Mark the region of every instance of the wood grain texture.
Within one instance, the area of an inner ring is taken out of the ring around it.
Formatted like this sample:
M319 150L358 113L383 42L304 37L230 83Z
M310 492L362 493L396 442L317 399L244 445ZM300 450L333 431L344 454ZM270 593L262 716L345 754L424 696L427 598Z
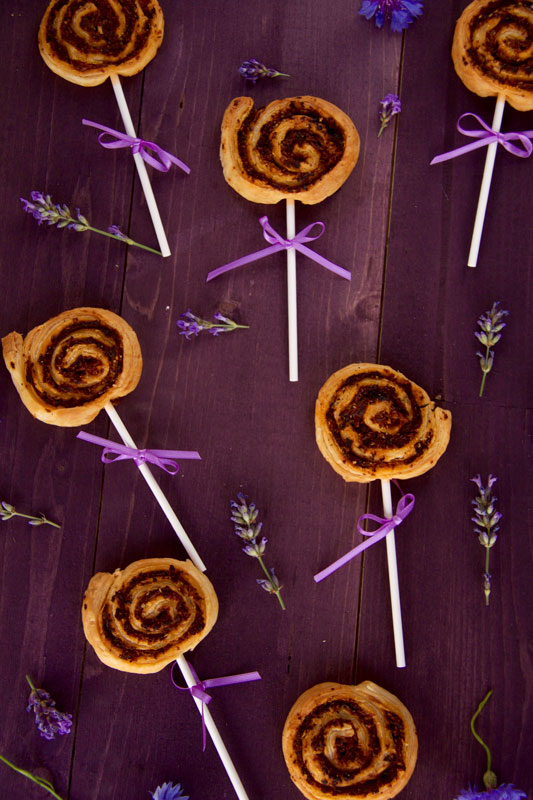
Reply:
M153 471L204 560L220 601L220 619L189 659L203 679L259 669L261 682L214 689L210 708L251 800L299 800L281 753L281 733L287 712L299 694L317 682L373 680L398 695L414 715L420 738L419 764L402 798L450 797L483 775L483 753L468 731L470 715L489 687L495 692L479 726L490 743L498 777L531 791L532 667L531 404L531 163L498 151L478 269L465 267L484 154L480 152L430 168L433 155L463 143L454 124L467 109L491 119L491 102L470 94L455 75L450 56L453 27L465 0L428 8L403 37L365 21L349 1L295 3L247 1L164 3L165 37L157 56L140 75L122 82L138 132L188 163L192 172L149 173L173 255L165 259L96 235L37 226L17 200L38 188L85 214L96 228L117 224L137 241L156 247L156 238L131 157L126 150L104 151L82 117L122 129L110 83L86 90L52 75L40 58L36 43L43 2L20 0L1 15L0 42L9 65L0 96L5 113L0 170L4 199L0 262L3 295L2 336L14 329L22 333L68 307L101 305L123 315L139 336L144 363L140 385L116 407L139 447L199 450L202 461L182 461L177 477ZM0 753L22 767L47 776L65 800L120 800L146 797L163 781L181 782L191 800L230 800L235 794L211 742L202 754L200 717L189 695L172 687L169 669L147 677L122 673L103 666L84 640L80 600L92 574L151 556L184 557L183 549L132 461L103 466L98 449L75 438L76 431L44 425L29 417L4 370L0 374L0 498L25 511L42 511L63 528L30 527L20 518L2 523L0 549L0 698L4 711L0 734ZM454 414L451 445L435 469L401 487L416 494L416 508L396 534L408 668L395 669L384 549L379 545L317 586L312 576L359 542L355 521L366 510L380 512L380 487L346 486L315 446L313 415L317 391L331 373L350 362L376 360L405 372ZM262 105L277 97L311 94L338 104L353 120L362 139L360 160L342 189L315 208L297 205L296 228L321 220L327 228L313 249L353 272L350 283L297 256L300 381L288 383L285 256L278 254L205 283L209 270L265 246L258 218L263 215L283 234L285 209L248 203L225 184L218 156L220 121L229 100L244 93ZM257 504L268 542L265 559L282 580L286 611L256 585L260 565L243 554L229 518L229 502L241 491ZM481 585L484 556L470 520L475 487L468 479L495 473L503 528L491 556L493 594L486 610ZM26 672L55 696L60 708L74 712L73 734L50 743L40 738L26 709ZM475 321L496 299L511 312L481 401ZM177 334L176 320L188 307L206 319L219 310L250 328L214 338L205 332L192 342ZM0 763L0 796L15 800L43 797L43 791ZM237 74L239 63L254 56L292 77L249 84ZM403 110L396 123L377 139L379 100L400 87ZM531 129L531 115L505 110L505 129ZM85 430L119 440L104 413Z

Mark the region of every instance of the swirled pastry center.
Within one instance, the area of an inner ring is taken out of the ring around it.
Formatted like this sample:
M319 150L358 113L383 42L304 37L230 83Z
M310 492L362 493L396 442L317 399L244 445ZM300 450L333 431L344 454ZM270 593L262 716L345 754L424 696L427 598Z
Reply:
M529 0L496 0L490 2L470 20L469 35L468 57L481 73L503 84L530 91L533 90L533 3Z
M294 748L297 763L308 784L320 788L321 792L332 796L353 797L359 798L377 792L380 788L393 782L405 768L403 748L404 734L402 719L395 713L374 708L371 714L362 705L349 699L339 699L320 704L303 719L294 738ZM382 733L380 737L378 726Z
M82 72L95 67L112 63L117 65L143 54L149 40L152 22L155 12L151 0L87 0L57 0L50 8L45 35L47 44L53 54L64 63L69 64L77 71Z
M26 364L26 379L38 396L45 402L54 407L70 408L88 403L104 394L116 381L123 368L123 350L122 339L117 331L98 322L79 321L68 325L52 338L46 350L35 360L27 359Z
M331 434L345 458L358 467L374 468L393 459L397 463L408 464L420 456L423 451L429 447L433 436L431 429L420 439L416 437L423 424L423 414L414 394L411 382L386 376L378 372L362 372L350 377L341 384L334 394L326 413L326 419ZM414 446L409 448L413 440Z
M168 570L151 570L136 576L113 595L102 609L103 635L121 659L134 661L140 656L158 659L162 654L203 630L206 625L202 598L196 589L187 579L187 575L170 566Z
M252 179L259 179L287 191L298 191L315 182L317 178L328 173L344 157L345 137L341 126L332 118L327 118L294 100L286 108L270 117L264 124L256 124L261 118L263 109L252 108L238 133L238 150L244 169Z

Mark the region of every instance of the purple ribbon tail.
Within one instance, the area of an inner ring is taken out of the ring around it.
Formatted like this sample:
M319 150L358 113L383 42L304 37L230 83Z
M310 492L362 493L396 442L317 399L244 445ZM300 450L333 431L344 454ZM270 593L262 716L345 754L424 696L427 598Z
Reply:
M182 691L188 691L194 697L201 702L202 736L202 746L204 752L206 747L206 729L204 711L204 706L208 704L212 698L205 690L208 688L213 688L237 684L254 681L262 679L260 673L256 671L246 673L242 673L219 678L200 680L196 672L190 663L188 664L195 682L194 686L180 686L175 680L173 676L173 671L178 662L174 662L171 669L171 681L174 687Z
M283 246L279 244L275 244L268 247L228 263L209 272L206 279L207 282L228 271L260 259L283 249Z
M392 518L384 518L371 514L363 514L359 519L357 523L357 529L361 535L368 537L368 539L357 546L323 570L313 576L316 583L321 581L343 566L362 552L384 538L392 531L402 523L411 512L414 506L415 498L413 494L404 494L399 500L396 508L396 512ZM379 527L374 531L365 531L361 524L365 519L369 519L381 523Z
M295 249L296 249L330 271L347 280L351 280L351 272L335 264L309 248L302 244L295 244Z

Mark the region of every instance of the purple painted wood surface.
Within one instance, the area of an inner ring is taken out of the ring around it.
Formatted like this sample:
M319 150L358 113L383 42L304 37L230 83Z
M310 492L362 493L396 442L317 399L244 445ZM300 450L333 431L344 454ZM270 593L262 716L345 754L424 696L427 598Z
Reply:
M181 157L192 172L149 173L173 254L165 260L96 235L37 227L17 200L37 188L81 210L97 228L116 223L138 241L157 245L146 204L128 152L102 150L82 117L122 128L110 83L84 90L50 73L35 44L45 2L20 0L3 13L0 40L8 67L1 89L3 232L0 242L3 307L1 332L26 331L70 306L103 306L122 314L138 333L144 361L141 383L117 408L138 445L200 450L202 462L183 462L176 478L158 471L157 478L206 563L222 608L215 628L189 659L203 678L258 669L262 682L215 690L210 708L251 800L298 800L281 754L281 732L287 712L300 693L317 682L374 680L399 696L411 710L421 738L417 768L402 798L451 798L471 782L481 783L485 756L468 729L471 713L490 687L495 691L479 725L493 751L495 772L531 794L533 543L531 532L531 163L498 151L478 268L467 269L466 260L484 159L483 151L430 168L433 155L464 143L454 123L465 110L491 120L493 101L474 96L457 79L449 57L453 28L465 0L432 7L402 36L374 28L348 0L300 3L164 2L165 38L160 53L140 75L122 81L139 133ZM73 429L48 426L30 418L4 369L0 373L0 499L60 521L61 531L13 520L2 523L0 607L0 752L19 766L50 778L63 798L111 800L142 798L164 781L180 782L192 800L227 800L236 796L211 742L202 755L200 717L190 698L172 687L168 668L152 676L136 676L105 668L86 644L81 625L81 598L92 574L151 556L184 557L183 549L132 462L103 467L98 449L77 440ZM283 253L206 283L207 271L264 245L257 218L264 214L282 232L284 208L250 204L226 186L218 158L220 120L230 99L250 93L259 105L281 96L312 94L335 102L353 118L363 141L358 165L342 188L317 208L297 205L297 230L320 218L327 226L315 249L353 272L349 283L298 257L300 381L291 385L287 376L285 261ZM377 360L402 371L453 413L452 443L435 469L401 487L416 494L416 508L396 535L408 668L395 668L384 548L377 547L318 587L311 576L357 543L356 519L366 510L380 512L379 488L344 484L323 459L314 442L313 409L318 389L332 372L350 362ZM286 611L255 585L258 565L243 555L229 520L229 501L241 490L257 503L268 541L266 559L282 580ZM476 473L496 475L502 531L491 557L493 592L488 610L482 595L483 555L470 520ZM74 733L52 742L42 740L26 710L26 673L54 694L60 708L74 712ZM497 299L511 312L482 400L478 398L480 371L476 356L475 321ZM221 310L250 328L214 339L205 333L190 343L177 334L176 319L189 307L204 317ZM249 86L236 72L242 59L257 57L292 76ZM0 797L16 800L47 795L0 763ZM377 139L377 107L382 96L399 90L404 108L397 122ZM504 129L532 129L532 115L505 110ZM117 439L103 413L86 430Z

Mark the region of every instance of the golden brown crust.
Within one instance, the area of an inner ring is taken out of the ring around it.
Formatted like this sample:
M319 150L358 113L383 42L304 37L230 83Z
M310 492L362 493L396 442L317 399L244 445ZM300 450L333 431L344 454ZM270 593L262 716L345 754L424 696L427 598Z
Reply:
M483 97L503 95L508 103L518 110L525 111L533 109L533 6L530 0L475 0L464 9L456 24L452 48L452 57L456 72L468 89Z
M113 573L98 573L93 576L83 598L82 619L85 635L100 660L108 666L123 671L147 674L159 671L183 653L193 649L211 630L216 621L218 613L218 600L210 580L188 560L184 562L169 558L150 558L133 562L123 570L118 569Z
M282 733L282 747L286 763L292 780L303 795L310 800L388 800L398 794L408 782L416 765L418 745L416 729L410 713L397 697L368 680L355 686L327 682L316 685L302 694L290 710Z
M322 99L310 96L301 96L276 100L257 110L251 97L238 97L231 101L224 114L222 125L220 156L226 181L241 195L253 202L271 204L290 198L306 204L316 204L332 194L344 183L358 160L360 141L358 133L351 119L336 106Z
M2 339L4 361L22 401L34 417L46 423L62 426L79 426L90 422L108 402L128 394L137 386L142 370L142 356L137 336L131 327L119 316L105 309L82 307L66 311L31 330L24 338L18 332L12 332Z
M435 406L425 391L399 372L382 365L362 363L348 365L330 376L319 392L315 409L315 430L318 447L328 462L346 481L367 482L378 479L409 478L422 474L431 468L445 451L449 441L451 426L451 413Z
M163 13L157 0L63 0L51 0L41 22L38 37L39 49L46 64L54 72L69 81L85 86L92 86L100 84L113 74L131 76L142 70L155 55L163 39L164 27Z

